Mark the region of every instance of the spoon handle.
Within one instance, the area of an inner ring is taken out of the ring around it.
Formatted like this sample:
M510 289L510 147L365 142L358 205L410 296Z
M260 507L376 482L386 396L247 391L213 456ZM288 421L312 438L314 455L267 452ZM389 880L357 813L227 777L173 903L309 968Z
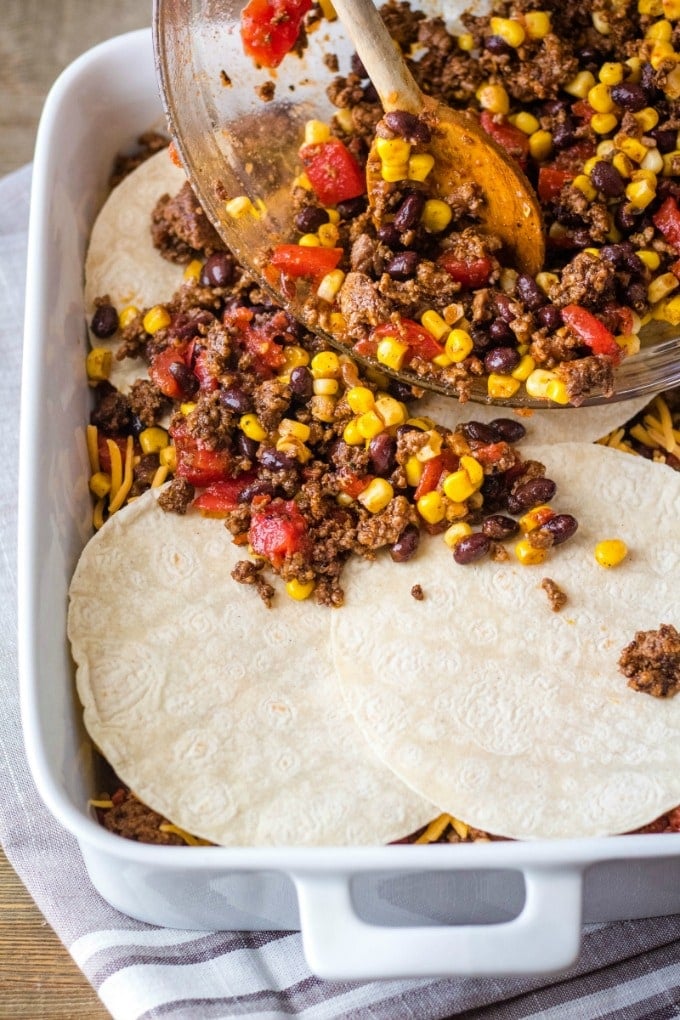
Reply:
M372 0L334 0L333 5L379 97L385 112L398 109L417 114L422 110L422 95L406 65L397 45L390 35L377 9Z

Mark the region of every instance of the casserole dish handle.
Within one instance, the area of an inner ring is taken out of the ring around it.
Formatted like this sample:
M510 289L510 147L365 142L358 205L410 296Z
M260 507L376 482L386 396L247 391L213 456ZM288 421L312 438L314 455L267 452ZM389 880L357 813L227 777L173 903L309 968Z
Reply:
M353 907L351 891L352 875L344 873L295 872L293 876L297 889L304 951L311 970L321 978L339 980L417 977L533 974L560 971L571 965L578 957L581 939L582 897L582 876L580 868L562 866L534 866L524 869L525 899L523 909L516 918L503 923L442 926L390 927L370 924L358 917Z

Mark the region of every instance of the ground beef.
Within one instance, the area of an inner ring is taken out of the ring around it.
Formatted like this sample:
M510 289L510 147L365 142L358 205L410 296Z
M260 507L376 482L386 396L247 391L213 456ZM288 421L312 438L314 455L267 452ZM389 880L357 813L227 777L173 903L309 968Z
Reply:
M191 503L194 497L195 489L186 479L177 476L173 478L167 487L160 494L158 500L158 504L164 511L177 513L181 515L185 514Z
M394 544L408 524L417 523L417 515L413 506L404 496L398 496L391 500L385 509L361 520L357 527L357 535L358 541L361 545L373 550Z
M161 197L153 210L151 231L153 242L163 257L171 261L183 264L200 254L208 255L225 247L192 191L190 184L186 182L175 197L167 195Z
M416 584L412 586L410 592L411 596L417 601L423 601L425 596L421 584Z
M267 607L271 607L275 592L273 587L262 575L262 571L264 567L264 562L257 563L247 560L241 560L236 565L231 573L232 578L239 583L254 586L258 594Z
M128 434L132 426L133 414L129 399L107 383L103 383L96 387L95 397L96 402L90 416L90 422L106 435L112 436Z
M591 307L596 305L603 297L607 300L611 300L614 294L615 268L612 263L594 256L587 252L583 252L576 255L563 271L560 282L551 287L549 294L550 300L560 308L570 304L577 304Z
M263 427L269 431L275 430L286 413L290 403L291 391L289 387L282 384L280 380L266 380L253 390L253 400L256 413Z
M159 466L159 459L157 454L145 454L140 457L133 470L133 482L131 492L132 497L137 496L148 489L152 483Z
M364 273L354 271L347 274L339 294L339 304L340 310L345 319L348 333L355 337L366 335L370 329L389 320L392 309L389 301L379 294L369 276Z
M170 402L153 383L144 379L139 379L132 384L129 395L129 401L132 412L144 426L149 427L155 425L158 421L169 409Z
M119 155L115 159L110 181L110 188L114 188L128 175L151 156L168 146L169 140L166 135L153 131L148 131L139 136L136 146L132 152Z
M611 397L614 391L614 372L611 360L606 357L591 356L565 362L555 367L556 374L565 382L570 401L574 406L578 406L583 402L583 398L592 392L600 389L605 397Z
M146 806L128 791L121 791L121 794L114 796L113 807L99 812L100 819L103 826L112 833L132 840L144 843L168 845L185 845L184 839L175 832L163 832L160 827L166 821L161 815Z
M541 587L547 596L550 607L553 612L559 612L567 602L567 596L557 583L550 578L546 577L541 580Z
M637 632L633 640L623 650L619 659L619 669L628 680L628 685L635 690L650 694L656 697L671 697L680 690L680 634L673 625L663 624L656 630Z

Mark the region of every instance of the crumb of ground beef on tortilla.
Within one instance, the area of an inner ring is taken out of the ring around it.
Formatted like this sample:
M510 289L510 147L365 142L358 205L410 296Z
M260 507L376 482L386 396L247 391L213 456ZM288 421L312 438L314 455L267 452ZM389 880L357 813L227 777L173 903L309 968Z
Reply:
M550 607L553 612L559 612L565 605L568 599L566 594L552 578L544 577L541 582L541 588L545 591L549 601Z
M656 697L672 697L680 690L680 634L673 625L662 624L657 630L643 631L637 632L633 640L624 649L619 660L619 667L624 676L628 677L628 685L635 690L650 694Z

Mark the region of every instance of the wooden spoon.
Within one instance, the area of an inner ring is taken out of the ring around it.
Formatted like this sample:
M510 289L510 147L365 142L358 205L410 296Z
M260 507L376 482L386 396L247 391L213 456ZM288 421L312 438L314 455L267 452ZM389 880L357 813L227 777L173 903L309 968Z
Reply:
M402 111L417 115L426 114L433 133L428 147L435 160L431 176L436 194L444 196L458 186L471 181L478 185L484 198L479 214L485 230L501 239L508 255L522 272L534 275L543 267L545 246L541 212L532 187L515 161L484 132L473 115L452 110L421 92L372 0L334 0L334 7L378 95L385 112ZM371 205L381 182L381 162L373 144L367 166L368 194Z

